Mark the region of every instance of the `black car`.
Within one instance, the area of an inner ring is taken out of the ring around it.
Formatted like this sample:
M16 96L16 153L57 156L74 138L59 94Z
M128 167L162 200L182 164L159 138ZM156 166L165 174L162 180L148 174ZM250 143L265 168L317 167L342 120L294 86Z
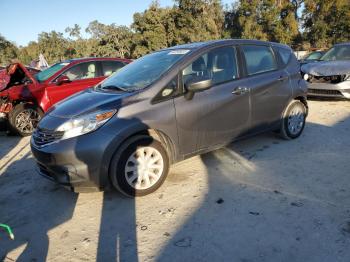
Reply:
M212 150L241 138L272 130L280 132L281 136L287 139L297 138L303 131L307 114L306 85L299 72L299 64L290 47L281 44L249 40L222 40L176 46L158 51L136 60L94 87L60 102L43 117L31 139L31 148L38 165L40 174L63 185L71 187L78 191L106 188L110 184L128 196L138 196L150 193L157 189L166 178L170 165L189 157Z

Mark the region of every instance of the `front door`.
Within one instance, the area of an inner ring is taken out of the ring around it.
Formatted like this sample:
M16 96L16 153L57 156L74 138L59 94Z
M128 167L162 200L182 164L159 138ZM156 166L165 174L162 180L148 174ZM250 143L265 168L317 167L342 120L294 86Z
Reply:
M65 98L83 90L93 86L105 78L100 74L100 71L96 62L92 61L93 62L86 62L75 65L68 69L55 79L57 79L63 75L68 77L70 82L59 85L55 82L49 84L49 85L46 89L48 95L52 106L53 105L58 102Z
M212 86L208 89L204 91L195 93L193 98L189 100L182 96L174 99L176 111L176 116L181 153L185 155L191 154L196 151L209 148L220 144L229 142L249 128L249 89L246 88L245 80L239 78L235 47L231 46L227 46L214 49L205 53L191 63L181 72L183 85L184 90L191 82L209 78L212 80Z

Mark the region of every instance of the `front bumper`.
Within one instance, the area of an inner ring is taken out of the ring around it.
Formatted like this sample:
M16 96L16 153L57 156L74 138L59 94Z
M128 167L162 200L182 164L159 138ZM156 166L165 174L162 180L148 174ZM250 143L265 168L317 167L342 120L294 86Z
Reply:
M319 97L324 97L341 98L350 99L350 82L349 80L337 84L325 83L308 83L308 96Z
M99 191L104 189L109 186L109 181L108 174L109 164L115 150L119 145L118 143L119 139L112 134L97 130L97 131L74 138L58 141L54 143L43 146L37 146L32 137L31 142L31 147L32 153L38 165L37 169L39 174L66 187L73 189L77 192Z

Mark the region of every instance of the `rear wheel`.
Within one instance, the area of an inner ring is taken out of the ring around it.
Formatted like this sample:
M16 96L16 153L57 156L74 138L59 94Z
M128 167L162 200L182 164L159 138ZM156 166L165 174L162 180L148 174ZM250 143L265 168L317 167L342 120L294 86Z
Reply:
M169 159L166 151L160 142L148 136L135 136L124 143L114 156L111 163L110 174L113 186L122 193L128 196L143 196L152 193L160 187L166 178L169 168Z
M22 136L27 136L31 135L37 126L43 115L43 113L41 109L31 104L17 104L9 114L9 128L11 133L14 134Z
M289 104L289 105L286 110L283 118L281 124L280 133L281 137L288 140L290 139L294 139L300 136L303 131L305 124L307 112L306 106L300 101L294 101Z

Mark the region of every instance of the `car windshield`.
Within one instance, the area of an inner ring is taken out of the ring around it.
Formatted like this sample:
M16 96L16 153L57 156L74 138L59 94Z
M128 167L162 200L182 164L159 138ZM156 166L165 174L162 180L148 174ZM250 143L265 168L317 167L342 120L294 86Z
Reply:
M166 50L153 53L142 57L127 65L97 86L97 88L106 89L118 89L126 91L131 91L140 90L148 86L158 79L172 66L181 58L191 50L185 49L179 49L175 50Z
M322 55L322 53L320 52L314 52L310 54L304 59L307 60L315 60L319 59Z
M36 80L40 82L46 81L48 79L64 67L70 64L66 62L61 62L63 63L57 63L46 69L40 72L35 75Z
M333 47L322 56L320 60L325 61L347 60L350 60L350 45L338 45L340 46L335 46Z

